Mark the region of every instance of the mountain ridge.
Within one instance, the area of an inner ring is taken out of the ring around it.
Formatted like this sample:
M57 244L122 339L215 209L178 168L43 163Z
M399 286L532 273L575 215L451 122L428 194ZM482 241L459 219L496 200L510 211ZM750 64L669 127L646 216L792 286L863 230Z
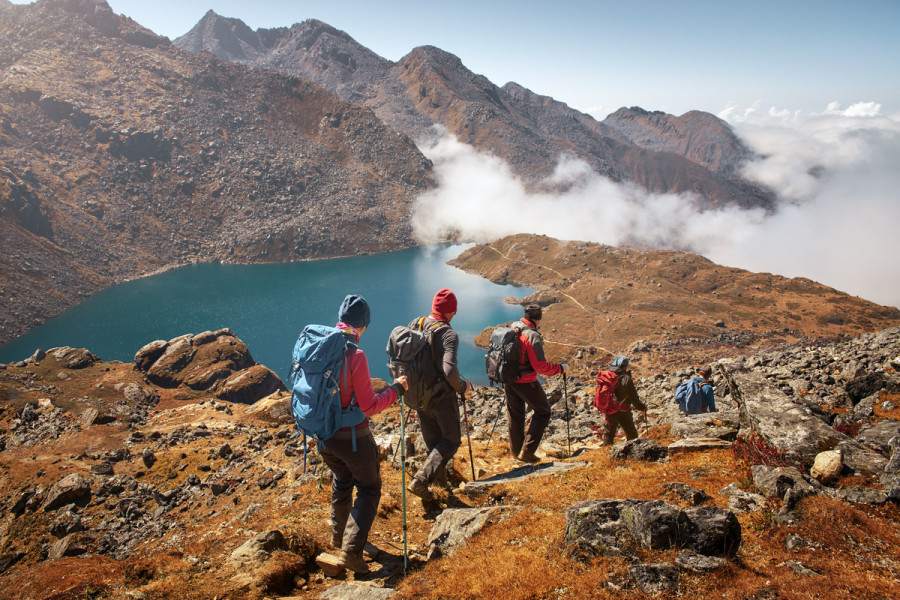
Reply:
M382 120L417 140L429 139L431 128L437 123L464 143L504 158L519 177L532 186L551 174L560 155L577 156L602 175L619 182L633 182L655 193L694 193L701 209L730 204L771 209L774 205L773 193L740 177L737 167L753 155L733 134L725 123L712 115L699 119L690 114L656 126L651 120L642 123L643 134L663 137L674 130L680 138L693 137L690 144L666 142L636 144L622 109L609 121L600 122L551 98L533 93L512 81L501 87L468 70L459 58L431 45L416 47L394 64L360 45L346 33L312 19L277 31L279 50L238 59L249 64L309 78L343 98L371 107ZM173 41L178 46L215 51L219 44L206 17L189 32ZM301 39L313 27L329 40L328 44L291 43L291 37ZM698 130L694 137L688 130Z

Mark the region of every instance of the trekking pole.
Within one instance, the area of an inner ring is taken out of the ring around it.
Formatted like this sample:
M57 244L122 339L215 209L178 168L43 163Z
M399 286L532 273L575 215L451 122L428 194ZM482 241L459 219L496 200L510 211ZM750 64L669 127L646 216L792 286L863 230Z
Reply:
M570 459L572 455L571 448L570 425L570 419L568 402L567 385L567 377L564 370L561 376L563 376L564 390L564 397L566 416L567 442L568 452L568 456Z
M492 437L498 423L502 415L503 411L503 403L500 404L500 409L495 420L490 433L489 438L488 446L489 448L492 442Z
M406 574L408 557L407 548L407 519L406 496L405 473L405 460L406 456L405 449L406 444L405 431L405 420L403 419L404 405L404 395L400 393L401 425L401 437L400 444L402 445L401 454L401 478L402 500L402 506L403 554L403 565L404 575Z
M465 394L463 391L460 395L462 399L464 411L465 422L470 458L470 464L472 472L472 480L476 482L477 478L475 472L473 455L467 410L467 406Z
M412 411L411 407L407 409L405 419L402 414L401 415L402 420L401 427L401 432L403 432ZM399 443L398 446L395 450L392 457L391 462L395 462L396 458L397 451L399 450ZM402 441L405 447L405 438Z

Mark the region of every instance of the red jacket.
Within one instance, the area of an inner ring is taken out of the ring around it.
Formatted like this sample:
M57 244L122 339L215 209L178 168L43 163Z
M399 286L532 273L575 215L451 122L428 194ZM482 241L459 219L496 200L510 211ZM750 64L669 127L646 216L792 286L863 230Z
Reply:
M398 397L398 392L394 384L377 395L374 392L366 355L361 349L358 348L348 354L348 361L349 375L346 368L341 370L339 384L341 401L343 408L349 406L354 395L361 410L369 417L381 412L395 402ZM339 323L336 327L352 335L358 343L359 339L358 332L353 328L343 323ZM368 418L359 426L361 427L368 425Z
M562 372L562 365L547 362L544 353L542 336L538 333L536 324L524 318L512 326L521 330L519 336L521 352L520 365L530 365L530 370L516 380L516 383L528 383L537 381L537 375L552 376Z

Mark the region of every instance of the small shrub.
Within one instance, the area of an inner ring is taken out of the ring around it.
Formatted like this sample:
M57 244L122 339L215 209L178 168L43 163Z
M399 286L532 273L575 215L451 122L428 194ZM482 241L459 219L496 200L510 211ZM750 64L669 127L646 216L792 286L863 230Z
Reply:
M847 424L839 424L832 426L835 430L846 435L851 438L855 438L859 433L862 423L849 423Z
M791 462L787 457L785 451L780 451L755 432L749 436L739 436L732 444L732 451L735 459L744 461L750 465L763 465L773 467L791 466Z

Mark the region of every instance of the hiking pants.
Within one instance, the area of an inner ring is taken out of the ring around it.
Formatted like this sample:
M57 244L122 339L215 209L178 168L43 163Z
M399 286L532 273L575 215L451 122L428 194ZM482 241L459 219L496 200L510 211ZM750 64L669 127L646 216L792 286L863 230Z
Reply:
M377 513L382 488L378 451L372 432L367 427L356 430L356 451L353 450L352 431L340 431L330 439L319 443L319 452L333 474L331 501L332 513L332 532L339 538L343 538L342 550L360 555L366 545L369 533ZM351 500L354 486L357 491L355 503Z
M607 430L604 435L604 442L610 445L614 443L614 438L617 430L620 426L625 433L627 441L637 438L638 434L633 419L632 411L628 410L621 410L611 415L607 415Z
M446 466L461 444L460 419L459 407L454 394L433 399L427 408L417 410L423 440L429 453L423 465L415 477L429 486Z
M511 450L516 457L524 449L532 453L536 451L551 417L551 407L542 386L535 380L534 382L505 384L504 387L509 415L509 441ZM527 406L533 410L530 426L525 432L525 419Z

